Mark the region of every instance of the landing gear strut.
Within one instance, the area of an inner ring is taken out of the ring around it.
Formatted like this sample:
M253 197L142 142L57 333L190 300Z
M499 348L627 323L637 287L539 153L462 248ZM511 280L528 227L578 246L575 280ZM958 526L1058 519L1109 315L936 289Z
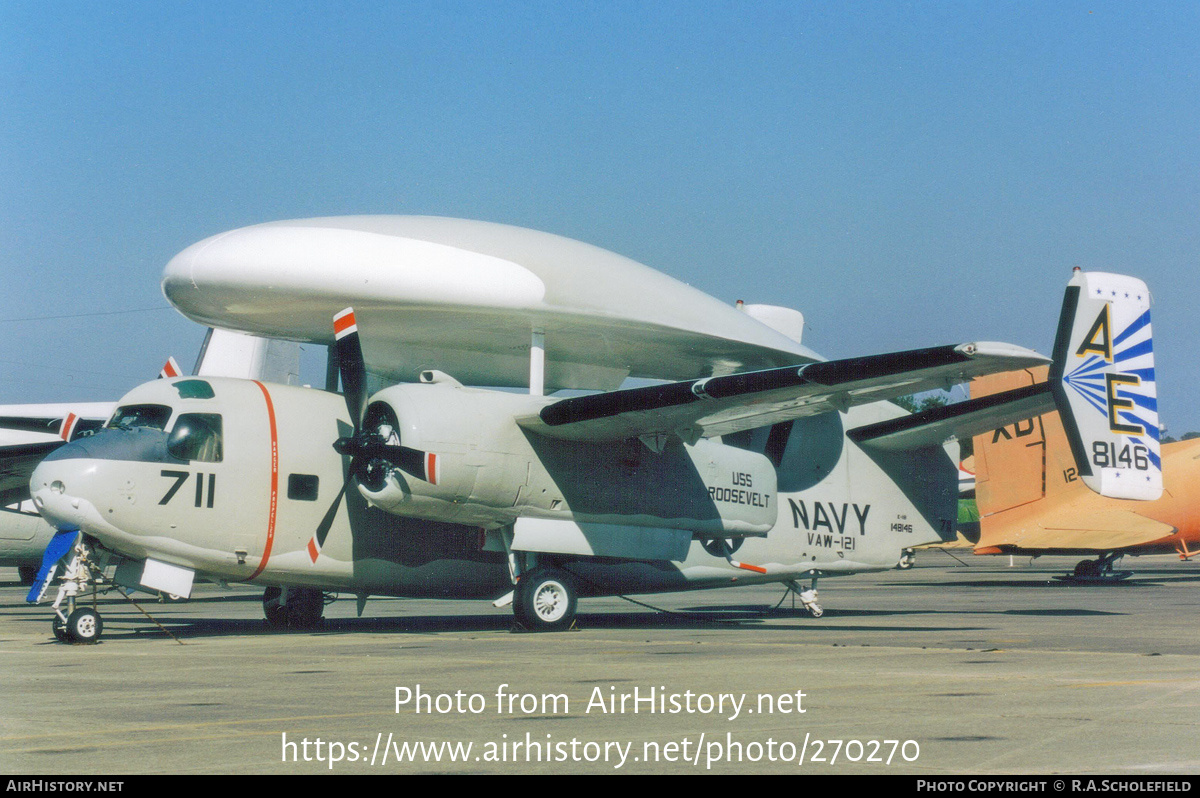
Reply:
M78 535L74 544L64 558L66 562L56 598L52 606L55 614L52 620L52 630L55 638L61 642L85 644L94 644L100 639L103 629L103 621L94 604L95 587L104 581L102 569L92 559L93 554L86 544L82 535ZM78 602L90 586L93 592L93 607L83 606ZM47 576L44 585L49 585L60 566L56 565Z
M816 579L814 576L810 588L806 590L800 584L797 580L791 580L786 583L787 587L800 598L802 604L805 609L812 617L817 618L821 617L824 613L823 609L817 602L818 596L816 586Z

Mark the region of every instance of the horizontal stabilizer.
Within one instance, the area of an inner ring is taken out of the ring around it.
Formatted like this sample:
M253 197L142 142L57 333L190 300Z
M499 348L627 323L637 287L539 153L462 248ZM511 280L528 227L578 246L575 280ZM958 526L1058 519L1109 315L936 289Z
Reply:
M619 440L639 436L674 434L685 440L722 435L832 411L960 383L979 375L1043 364L1048 360L1034 351L1006 344L985 342L948 346L815 363L685 381L565 399L543 408L539 415L517 419L522 426L541 435L572 440Z
M984 527L984 533L975 549L978 554L1004 553L1010 550L1038 550L1044 553L1106 553L1143 545L1169 537L1177 531L1173 526L1141 515L1131 510L1117 509L1108 504L1094 510L1072 503L1045 510L1024 523L1013 523ZM990 528L998 529L995 533L989 533Z
M954 404L933 408L911 415L852 429L846 434L858 443L888 450L907 450L939 445L952 436L963 439L994 430L999 427L1055 410L1053 397L1048 385L1042 383Z

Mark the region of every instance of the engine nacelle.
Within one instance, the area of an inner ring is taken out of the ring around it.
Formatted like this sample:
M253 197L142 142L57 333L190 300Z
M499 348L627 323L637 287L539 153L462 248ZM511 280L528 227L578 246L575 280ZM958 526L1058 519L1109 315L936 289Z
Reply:
M637 439L599 443L568 441L540 436L520 427L515 419L536 414L551 398L464 387L451 378L434 373L425 384L405 384L384 389L370 398L362 429L376 432L388 445L406 449L404 457L374 458L358 467L359 491L373 505L393 514L493 528L505 526L524 516L585 522L689 530L701 536L765 535L776 523L776 472L767 457L706 439L689 446L674 438L656 450Z
M359 490L369 503L393 514L493 527L510 523L521 486L525 483L528 457L521 454L529 447L522 442L514 417L539 410L548 401L543 398L504 392L466 388L448 376L435 372L426 372L423 383L391 386L370 397L362 429L378 433L385 443L409 449L407 460L398 464L391 458L373 458L359 469Z

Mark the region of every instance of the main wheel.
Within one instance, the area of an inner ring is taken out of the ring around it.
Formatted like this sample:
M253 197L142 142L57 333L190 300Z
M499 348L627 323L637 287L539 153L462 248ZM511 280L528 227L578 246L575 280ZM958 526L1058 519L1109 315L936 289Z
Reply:
M39 570L37 567L29 566L18 566L18 575L22 584L29 585L33 584L37 576Z
M66 632L70 641L85 644L93 644L97 642L102 634L103 626L100 614L90 607L78 607L68 618Z
M290 588L286 606L287 614L287 622L290 627L300 629L311 629L320 625L323 619L324 599L324 593L320 590L312 588Z
M262 600L264 615L268 624L281 629L287 625L287 608L282 601L282 588L275 586L267 586L264 591Z
M324 595L322 591L314 588L289 588L285 604L282 587L270 586L263 591L263 610L267 621L271 626L279 628L287 627L301 629L309 629L318 626L323 619Z
M570 628L576 613L577 593L573 580L564 572L549 568L539 568L522 576L517 584L514 595L514 613L520 624L533 631L554 631Z

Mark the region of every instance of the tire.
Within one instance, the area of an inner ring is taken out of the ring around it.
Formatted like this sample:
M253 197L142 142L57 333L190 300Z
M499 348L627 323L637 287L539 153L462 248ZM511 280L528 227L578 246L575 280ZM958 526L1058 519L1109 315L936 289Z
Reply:
M20 566L17 568L19 578L22 584L27 585L32 585L36 579L39 570L37 567L29 566Z
M287 622L290 627L298 629L312 629L317 627L323 622L324 596L323 591L312 588L290 588L286 607L287 613Z
M58 617L56 614L52 619L52 631L55 639L61 642L67 643L71 642L71 638L65 626L61 625Z
M103 624L100 614L91 608L85 607L78 607L68 618L66 632L71 642L83 644L94 644L100 639L103 629Z
M557 631L569 628L574 621L577 607L577 590L573 581L568 574L557 569L539 568L521 577L514 592L514 615L523 626L532 631Z
M264 615L269 625L276 628L310 629L319 626L323 619L324 595L322 591L314 588L289 588L286 605L282 600L283 592L282 587L270 586L264 590L263 599Z
M282 602L282 588L275 586L268 586L264 591L262 600L265 619L270 626L278 628L286 627L288 615L287 608Z

